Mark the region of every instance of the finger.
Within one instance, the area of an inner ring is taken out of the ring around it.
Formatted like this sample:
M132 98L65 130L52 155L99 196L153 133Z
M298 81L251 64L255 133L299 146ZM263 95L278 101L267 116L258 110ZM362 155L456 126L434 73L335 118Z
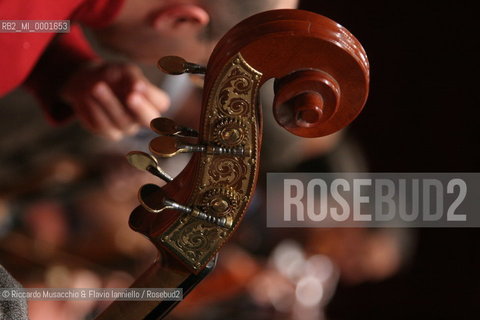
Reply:
M148 100L141 94L136 91L129 96L127 100L127 104L130 110L134 115L139 123L147 127L149 126L151 120L155 118L160 116L159 111L154 107L152 103Z
M126 93L130 93L137 90L143 92L144 89L146 89L146 84L148 81L144 75L139 67L135 65L128 64L126 65L121 65L119 69L121 70L121 81L116 83L116 89Z
M128 65L123 69L124 73L123 75L124 79L130 85L128 85L130 93L131 94L135 92L142 94L160 113L166 112L170 104L170 100L166 93L154 85L147 79L138 66L132 65Z
M168 109L170 104L170 100L167 94L162 90L161 90L149 82L138 82L133 89L138 92L142 92L144 96L160 113L165 113Z
M133 117L115 95L109 86L104 82L100 82L94 86L93 91L93 96L98 103L99 107L103 109L104 113L110 118L112 124L118 129L122 131L129 132L134 128L135 124Z
M91 127L91 131L104 136L113 140L119 140L123 135L121 131L117 129L103 109L93 98L86 98L83 108L82 117L86 122L87 129Z
M72 108L75 110L75 115L76 117L84 128L91 132L96 132L97 130L90 112L86 112L87 106L83 103L71 103Z

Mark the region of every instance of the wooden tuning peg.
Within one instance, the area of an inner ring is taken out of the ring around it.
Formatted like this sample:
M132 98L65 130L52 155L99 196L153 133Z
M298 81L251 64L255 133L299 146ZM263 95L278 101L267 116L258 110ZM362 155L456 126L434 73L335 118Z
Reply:
M175 75L179 75L184 73L197 74L206 74L206 67L194 63L188 62L183 58L176 56L165 56L158 61L157 66L160 70L168 74Z
M229 154L237 156L251 156L251 150L247 149L242 146L234 148L227 148L215 146L196 144L191 144L182 142L178 140L174 137L166 136L161 136L153 139L150 143L149 148L152 153L161 157L171 157L180 153L199 152L205 152L208 154L213 154L217 155L224 154Z
M153 131L161 135L172 136L194 137L198 137L198 133L196 130L186 127L181 126L176 124L176 122L168 118L160 117L161 118L156 118L151 121L150 126Z
M127 159L130 164L134 167L140 170L148 172L158 177L166 182L170 182L174 179L164 171L160 167L156 158L149 154L144 152L138 151L132 151L127 154Z

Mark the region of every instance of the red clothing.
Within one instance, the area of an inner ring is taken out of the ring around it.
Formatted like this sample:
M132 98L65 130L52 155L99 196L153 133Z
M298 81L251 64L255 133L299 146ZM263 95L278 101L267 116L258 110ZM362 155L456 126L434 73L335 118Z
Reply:
M57 35L53 33L0 33L0 97L24 83L39 99L53 120L60 121L69 116L71 111L61 101L58 95L58 90L71 72L81 64L89 60L96 59L96 55L87 43L79 26L74 24L78 22L90 27L102 27L107 25L114 19L125 0L0 0L0 20L71 20L71 33Z

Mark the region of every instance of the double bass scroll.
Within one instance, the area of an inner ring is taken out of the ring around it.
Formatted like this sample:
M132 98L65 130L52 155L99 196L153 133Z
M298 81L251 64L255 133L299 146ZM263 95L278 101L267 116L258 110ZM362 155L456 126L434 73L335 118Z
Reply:
M203 270L214 261L217 253L238 228L252 198L257 181L262 140L262 111L258 103L260 87L271 78L275 78L274 116L280 125L293 134L307 138L328 135L347 126L361 111L367 99L369 80L369 66L366 54L358 40L346 29L330 19L314 13L298 10L275 10L261 13L244 20L229 31L216 46L205 68L177 58L167 57L159 62L162 69L175 75L184 72L205 73L202 110L197 131L177 125L170 120L158 119L151 122L152 129L161 136L150 142L150 151L156 156L174 156L179 152L194 151L191 159L183 171L161 188L149 186L139 193L141 205L132 212L129 222L132 229L148 237L159 250L161 257L132 287L140 287L164 285L179 287L187 281L205 276ZM125 320L125 310L134 309L135 319L151 318L153 310L159 308L150 302L115 302L99 319L109 319L120 312ZM201 218L194 212L200 212L212 218ZM198 136L198 141L191 143L192 136ZM143 162L157 166L154 160ZM217 221L229 221L228 225L222 225Z

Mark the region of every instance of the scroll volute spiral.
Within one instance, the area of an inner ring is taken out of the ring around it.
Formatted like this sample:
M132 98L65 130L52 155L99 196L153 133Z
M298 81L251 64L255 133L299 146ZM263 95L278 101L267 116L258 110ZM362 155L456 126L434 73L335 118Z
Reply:
M244 59L254 68L263 74L261 84L271 78L275 78L275 97L273 111L276 119L281 126L296 135L306 137L318 137L328 135L345 127L360 113L367 99L369 86L369 64L365 51L357 39L346 29L337 23L323 16L302 10L276 10L254 16L242 22L224 37L215 50L210 61L216 65L224 63L233 52L240 51ZM223 55L223 59L214 58Z
M262 128L261 112L258 102L258 89L268 79L275 78L275 97L273 109L275 117L280 125L294 134L305 137L317 137L330 134L346 126L359 114L367 98L369 79L369 68L366 55L360 43L344 28L330 19L310 12L297 10L276 10L258 14L243 21L232 29L223 37L214 50L207 66L200 123L198 144L204 146L203 152L196 152L184 170L163 188L162 194L152 189L149 202L154 206L157 200L159 207L165 196L185 206L218 218L224 218L232 222L226 227L193 217L191 212L182 212L168 208L157 214L149 212L139 205L130 216L130 224L133 229L146 235L162 250L173 256L192 272L201 270L230 237L241 221L253 194L258 173ZM155 153L157 146L151 146L151 150Z

